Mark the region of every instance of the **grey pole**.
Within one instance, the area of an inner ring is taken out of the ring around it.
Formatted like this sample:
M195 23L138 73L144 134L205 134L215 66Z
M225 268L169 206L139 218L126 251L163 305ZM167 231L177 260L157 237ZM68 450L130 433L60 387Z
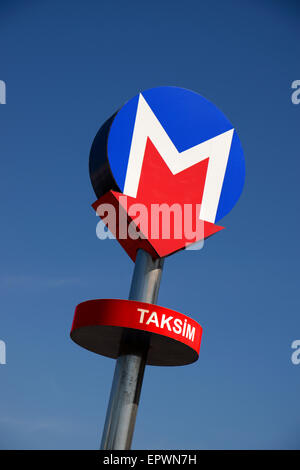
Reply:
M101 450L126 450L130 449L133 435L139 400L143 379L149 344L149 334L140 332L138 334L128 331L124 333L118 358L116 362L115 370L102 438L101 445ZM138 250L135 265L129 297L130 300L136 300L156 304L163 266L163 259L153 260L150 254L142 250Z

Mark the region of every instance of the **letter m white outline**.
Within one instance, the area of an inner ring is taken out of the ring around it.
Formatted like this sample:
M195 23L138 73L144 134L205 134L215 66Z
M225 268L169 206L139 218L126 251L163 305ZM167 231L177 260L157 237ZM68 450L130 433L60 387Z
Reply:
M132 197L136 197L138 189L144 156L147 140L149 138L160 154L174 176L197 163L209 158L206 178L200 214L200 219L214 223L217 211L232 141L234 129L227 131L182 152L179 152L159 121L142 95L140 93L138 104L128 163L125 181L124 194Z

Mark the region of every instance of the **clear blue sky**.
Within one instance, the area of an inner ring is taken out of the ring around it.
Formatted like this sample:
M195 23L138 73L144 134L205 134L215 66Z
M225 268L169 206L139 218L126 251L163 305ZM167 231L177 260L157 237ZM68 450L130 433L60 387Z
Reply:
M0 285L0 338L7 344L7 364L0 366L0 447L29 449L98 448L114 369L114 361L81 349L68 338L75 305L86 299L109 297L127 298L133 264L115 241L99 241L95 233L97 219L90 205L96 200L88 176L88 156L91 143L100 125L122 104L141 90L160 85L176 85L194 90L215 103L227 116L238 131L246 156L246 185L240 201L223 221L227 229L208 240L201 251L179 253L166 260L159 300L160 304L186 313L200 322L204 330L199 362L180 368L147 368L132 448L226 449L239 448L300 448L300 367L291 363L291 342L300 338L299 301L299 139L300 107L291 103L291 82L299 78L300 5L295 1L149 1L1 1L0 7L1 79L7 83L7 105L0 105L1 205Z

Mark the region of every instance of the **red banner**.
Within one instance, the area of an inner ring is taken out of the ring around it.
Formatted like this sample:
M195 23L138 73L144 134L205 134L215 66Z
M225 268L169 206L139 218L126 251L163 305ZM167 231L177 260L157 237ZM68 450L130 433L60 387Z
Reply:
M117 358L121 339L124 328L149 332L151 336L147 363L154 365L181 365L193 362L198 359L202 332L202 327L195 321L182 313L160 306L138 301L111 299L100 299L83 302L76 307L71 333L71 338L77 343L89 350L110 357Z

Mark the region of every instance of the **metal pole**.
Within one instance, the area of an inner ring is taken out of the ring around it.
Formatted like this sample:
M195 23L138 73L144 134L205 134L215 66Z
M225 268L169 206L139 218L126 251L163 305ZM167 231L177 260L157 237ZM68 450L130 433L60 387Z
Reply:
M101 443L101 450L128 450L131 446L137 412L147 356L149 344L149 334L147 333L128 331L124 333L120 348L120 352L116 363L114 375ZM153 260L150 254L142 250L138 250L135 265L129 297L130 300L137 300L154 304L157 300L163 266L163 259Z

